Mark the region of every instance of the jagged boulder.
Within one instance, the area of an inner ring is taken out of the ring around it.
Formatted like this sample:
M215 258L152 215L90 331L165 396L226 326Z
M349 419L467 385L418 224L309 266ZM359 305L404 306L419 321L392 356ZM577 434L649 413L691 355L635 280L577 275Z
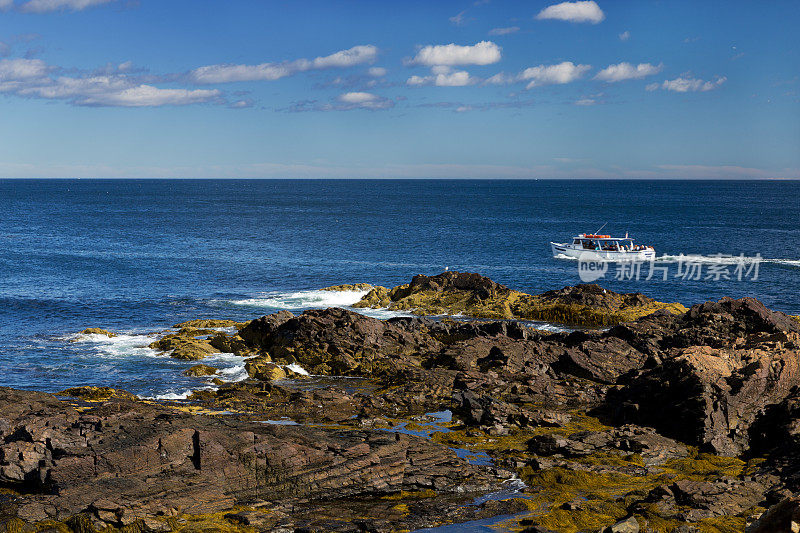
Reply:
M666 435L726 455L739 455L748 449L750 440L749 427L767 406L780 403L800 384L800 352L798 348L800 329L795 321L783 314L768 310L759 302L751 298L736 300L727 299L695 306L682 317L666 319L658 337L657 346L650 345L650 349L660 348L656 361L661 362L631 375L624 387L610 391L608 404L617 422L629 422L653 426ZM635 345L641 345L638 323L611 330L610 334L621 334ZM652 332L658 320L645 320L644 331Z
M254 320L240 332L241 337L255 350L263 354L269 354L273 361L283 364L296 362L313 374L356 375L373 375L389 368L411 364L420 365L418 356L421 352L437 350L442 344L428 334L427 323L416 318L412 321L396 320L383 321L339 308L310 310L296 317L288 313L279 313Z

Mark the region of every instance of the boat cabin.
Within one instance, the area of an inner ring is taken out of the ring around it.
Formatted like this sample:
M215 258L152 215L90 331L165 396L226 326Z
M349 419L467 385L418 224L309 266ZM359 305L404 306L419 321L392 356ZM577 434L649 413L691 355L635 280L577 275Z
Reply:
M573 238L573 247L579 247L585 250L606 251L632 251L639 248L634 246L632 238L625 237L623 238L614 238L609 235L581 234Z

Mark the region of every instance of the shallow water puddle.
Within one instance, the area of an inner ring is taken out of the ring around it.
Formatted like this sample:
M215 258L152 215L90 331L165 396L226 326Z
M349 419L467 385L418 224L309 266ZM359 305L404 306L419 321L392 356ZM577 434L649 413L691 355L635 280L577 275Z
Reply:
M449 448L457 453L456 454L459 458L464 459L470 464L478 466L492 466L493 462L490 456L484 451L479 451L475 452L462 448L453 448Z
M411 533L426 533L430 532L441 533L497 533L498 527L505 522L522 518L528 513L521 513L519 514L509 514L471 521L415 530Z

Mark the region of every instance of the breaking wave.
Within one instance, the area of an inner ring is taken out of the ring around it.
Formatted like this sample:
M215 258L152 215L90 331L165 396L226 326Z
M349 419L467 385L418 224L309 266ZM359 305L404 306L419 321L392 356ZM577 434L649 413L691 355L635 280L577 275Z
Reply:
M369 291L338 291L304 290L295 292L273 293L268 293L262 296L228 301L233 305L258 308L266 308L296 310L302 309L336 307L349 306L359 301Z

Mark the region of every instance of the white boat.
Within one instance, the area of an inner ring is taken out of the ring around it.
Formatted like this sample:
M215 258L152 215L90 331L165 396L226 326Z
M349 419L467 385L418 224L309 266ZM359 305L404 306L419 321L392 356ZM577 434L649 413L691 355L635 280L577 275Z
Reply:
M582 257L591 260L618 261L651 261L655 259L655 249L651 246L634 244L634 239L630 238L626 233L625 237L613 237L609 235L593 234L581 234L574 237L571 243L550 243L554 257L565 256L578 259Z

